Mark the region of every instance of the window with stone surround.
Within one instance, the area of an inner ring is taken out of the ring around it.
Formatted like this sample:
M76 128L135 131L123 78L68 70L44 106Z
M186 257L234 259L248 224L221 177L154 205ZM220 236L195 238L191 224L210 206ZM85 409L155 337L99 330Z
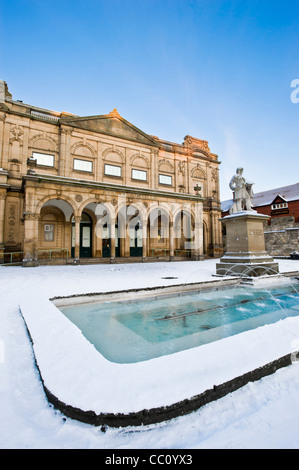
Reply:
M143 181L147 181L147 172L143 170L132 169L132 179Z
M39 153L37 152L32 152L32 159L35 160L37 165L44 166L53 167L54 165L54 155L50 154Z
M54 238L55 224L44 224L44 241L48 241L49 242L54 241Z
M121 177L121 167L119 166L107 164L105 164L104 170L104 174L108 176L119 177Z
M77 159L75 158L73 161L73 166L74 170L88 172L92 172L93 170L93 162L87 160Z
M159 174L159 184L171 186L172 184L172 176L161 174Z

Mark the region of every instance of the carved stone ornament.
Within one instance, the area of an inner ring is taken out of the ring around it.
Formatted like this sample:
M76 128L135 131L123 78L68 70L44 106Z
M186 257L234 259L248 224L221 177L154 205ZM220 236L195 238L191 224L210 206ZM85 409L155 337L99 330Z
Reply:
M217 182L218 178L218 169L214 168L213 170L212 168L211 175L211 179L216 182Z
M15 140L22 142L21 137L23 134L23 130L20 126L16 125L13 125L11 128L11 134L14 136L10 139L10 143L11 142Z
M39 214L29 212L25 212L24 214L24 218L27 220L39 220L40 216Z
M179 161L178 164L178 173L183 175L184 177L185 173L185 162L183 162Z

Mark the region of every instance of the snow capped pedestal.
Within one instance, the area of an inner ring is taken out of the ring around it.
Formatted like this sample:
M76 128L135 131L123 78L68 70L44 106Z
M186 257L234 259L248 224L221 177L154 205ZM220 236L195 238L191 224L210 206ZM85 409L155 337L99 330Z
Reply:
M227 251L216 265L216 273L222 275L238 275L243 274L249 276L257 276L265 274L277 274L279 270L278 263L274 262L273 258L269 256L265 249L264 229L263 227L264 221L270 217L263 214L259 214L253 211L242 211L227 216L221 219L221 222L226 225Z

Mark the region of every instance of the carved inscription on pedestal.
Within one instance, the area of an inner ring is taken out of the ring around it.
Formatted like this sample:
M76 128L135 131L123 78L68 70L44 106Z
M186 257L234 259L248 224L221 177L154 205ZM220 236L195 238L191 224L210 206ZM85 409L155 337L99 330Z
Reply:
M8 208L7 223L6 237L9 244L12 244L16 242L16 229L17 209L17 204L10 204Z

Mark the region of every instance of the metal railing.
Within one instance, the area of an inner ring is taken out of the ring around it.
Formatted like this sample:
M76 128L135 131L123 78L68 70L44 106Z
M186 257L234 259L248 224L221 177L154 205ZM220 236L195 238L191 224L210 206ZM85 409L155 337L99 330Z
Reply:
M69 255L69 250L65 248L61 248L63 249L49 249L51 250L42 249L38 250L38 253L46 253L50 256L46 259L52 260L53 259L52 254L55 252L65 252L66 254L66 256L56 257L53 258L59 259L64 258L68 259ZM43 258L38 256L38 259L45 259Z
M168 249L156 248L154 248L150 250L151 254L151 256L169 256L170 254L170 250ZM191 252L192 251L184 249L186 250L175 249L174 252L174 256L178 257L179 256L191 257Z
M3 253L3 263L0 263L0 265L5 265L20 264L22 261L24 252L22 251L18 252L15 252ZM16 257L20 259L15 260ZM18 255L20 256L15 256Z
M61 259L68 259L69 257L69 250L65 248L61 248L63 249L52 249L48 250L44 249L37 250L38 253L38 259L44 260ZM3 263L0 263L0 267L2 265L8 265L21 264L24 257L24 251L20 251L18 252L4 252L3 255ZM62 255L63 256L53 256L54 251L56 253L61 251ZM39 256L39 254L41 254L44 253L47 255L45 257L41 256Z
M37 250L38 255L38 259L42 261L49 261L57 259L69 259L69 249L63 248L61 249L41 249ZM3 263L0 262L0 266L9 265L22 264L24 256L24 251L17 252L7 252L3 253ZM163 249L157 248L152 250L151 248L150 253L152 257L157 256L170 256L170 249ZM184 250L174 249L174 256L178 257L183 256L189 258L191 257L191 250ZM56 256L60 254L60 252L61 256Z

